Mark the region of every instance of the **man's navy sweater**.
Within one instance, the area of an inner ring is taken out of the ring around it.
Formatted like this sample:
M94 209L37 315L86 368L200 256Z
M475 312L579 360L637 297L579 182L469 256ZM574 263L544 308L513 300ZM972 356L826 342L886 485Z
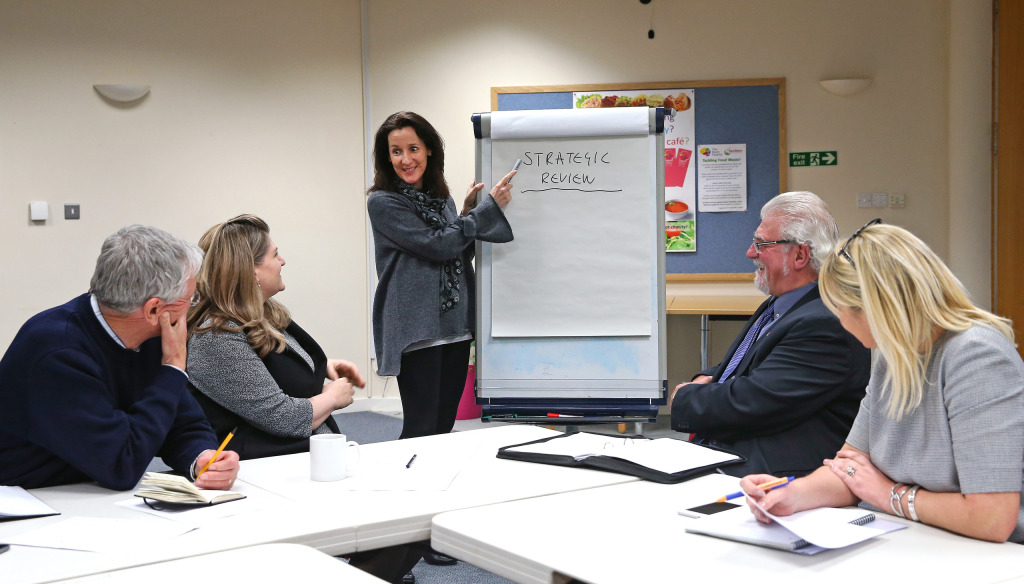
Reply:
M160 337L148 339L136 350L122 348L103 327L92 308L89 294L84 294L67 303L35 315L21 328L0 363L0 484L33 488L93 480L105 487L118 490L133 489L155 456L185 476L201 451L217 448L216 438L198 404L186 389L187 377L179 370L161 364L162 352Z

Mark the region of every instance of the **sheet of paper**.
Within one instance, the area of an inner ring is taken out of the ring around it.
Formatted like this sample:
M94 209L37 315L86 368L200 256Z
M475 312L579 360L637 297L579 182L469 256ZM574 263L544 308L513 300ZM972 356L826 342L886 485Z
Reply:
M700 212L747 211L747 160L745 144L718 144L716 145L699 145L697 154L698 172L697 198Z
M379 456L362 462L353 474L347 478L334 484L340 489L356 491L372 490L383 491L446 491L461 471L462 461L471 460L478 449L474 446L455 452L424 449L413 452L395 452L387 456ZM413 454L417 455L411 465L407 467Z
M139 497L133 497L118 502L117 505L133 510L171 520L196 528L203 526L226 517L245 514L261 510L263 506L258 500L248 497L246 498L216 505L194 506L161 506L159 502L155 503L156 509L148 505Z
M674 473L690 469L719 464L736 459L735 455L715 450L681 440L665 438L650 440L635 440L630 447L618 449L612 456L618 457L652 469L667 473Z
M120 551L141 548L149 548L193 530L191 526L173 522L141 521L107 518L81 517L72 517L29 531L5 537L5 542L14 545L99 552Z
M885 530L874 527L869 523L863 526L849 523L857 518L871 514L867 510L859 509L819 508L800 512L787 516L776 516L757 506L768 516L801 539L820 547L828 549L837 549L858 543L885 533Z
M60 513L21 487L15 486L0 486L0 518L7 517L27 517L58 514Z
M515 233L514 241L492 247L492 330L493 337L584 337L649 336L651 332L652 272L658 257L652 253L651 178L648 141L645 135L582 140L564 138L545 141L495 141L492 147L493 176L502 176L518 158L524 161L515 178L514 201L504 212Z

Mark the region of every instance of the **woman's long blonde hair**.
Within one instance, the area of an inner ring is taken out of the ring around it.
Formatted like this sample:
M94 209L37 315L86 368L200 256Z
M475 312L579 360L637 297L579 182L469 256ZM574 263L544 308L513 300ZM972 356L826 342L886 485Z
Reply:
M826 258L819 276L819 286L823 303L836 315L841 307L864 311L878 350L888 363L883 386L888 386L888 415L896 420L913 410L921 402L928 363L937 331L963 331L976 324L988 325L998 330L1012 342L1014 335L1010 321L976 307L969 298L962 284L926 244L907 230L893 225L876 224L867 226L857 233L846 243L844 256L842 244Z
M210 228L200 239L199 245L205 252L205 259L196 279L196 291L199 297L199 303L189 310L187 321L189 335L210 330L235 332L244 331L249 344L261 358L272 352L282 352L287 344L280 331L291 323L290 314L284 306L272 298L264 301L253 266L261 264L269 248L269 228L266 222L256 216L243 214ZM228 321L238 322L241 326L229 326Z

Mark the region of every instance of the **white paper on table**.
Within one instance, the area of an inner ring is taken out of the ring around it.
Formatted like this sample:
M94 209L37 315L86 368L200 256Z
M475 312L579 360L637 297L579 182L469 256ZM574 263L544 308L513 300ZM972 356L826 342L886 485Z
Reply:
M396 451L389 454L362 461L352 476L333 484L342 489L356 491L372 490L377 491L446 491L461 471L463 464L472 458L478 450L477 445L453 449L440 450L432 449L420 449L415 452L409 451ZM415 454L416 458L408 468L409 460Z
M794 534L811 544L827 549L837 549L858 543L885 533L892 529L881 529L867 525L857 525L849 522L858 517L872 514L864 509L820 508L798 512L788 516L776 516L766 511L755 502L753 503L768 516Z
M138 521L109 518L81 517L72 517L29 531L5 537L5 543L15 545L100 552L111 551L121 551L140 548L150 548L162 542L191 531L193 527L173 522Z
M18 486L0 486L0 517L28 517L52 515L56 515L60 513L34 496L23 488Z
M215 505L177 506L173 505L162 506L155 504L159 509L154 509L145 503L141 497L133 497L116 503L117 505L187 525L196 528L203 526L223 518L258 511L264 507L259 501L248 497Z

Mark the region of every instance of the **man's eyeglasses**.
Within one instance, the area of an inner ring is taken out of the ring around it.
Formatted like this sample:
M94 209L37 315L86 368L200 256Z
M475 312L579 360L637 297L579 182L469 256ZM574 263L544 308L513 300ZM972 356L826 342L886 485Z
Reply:
M755 252L760 255L761 251L761 248L767 246L782 244L795 243L795 240L787 240L763 241L759 241L754 238L753 243L755 248Z
M195 292L192 296L190 300L190 306L193 307L197 306L200 302L201 298L198 292Z
M850 263L851 267L856 268L855 262L846 250L850 243L865 229L869 226L882 223L881 218L874 218L852 234L842 247L837 254L837 256L844 257Z

